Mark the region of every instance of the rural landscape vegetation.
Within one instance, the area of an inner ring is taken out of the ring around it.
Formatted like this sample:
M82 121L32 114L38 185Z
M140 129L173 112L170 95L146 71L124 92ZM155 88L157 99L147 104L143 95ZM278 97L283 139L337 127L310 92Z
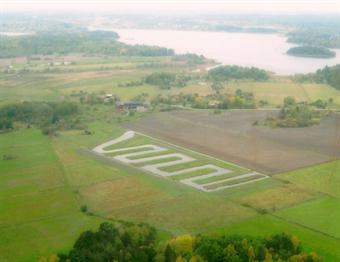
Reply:
M287 56L302 59L330 59L338 56L340 45L339 16L265 16L261 19L254 15L216 15L177 17L155 15L151 16L123 14L95 16L78 14L73 16L58 14L51 16L4 12L0 19L0 261L120 261L200 262L205 261L290 261L295 262L340 261L340 64L325 66L311 73L282 75L257 67L221 63L201 54L177 52L169 47L125 43L113 28L159 29L216 32L238 34L281 34L296 46L285 51Z

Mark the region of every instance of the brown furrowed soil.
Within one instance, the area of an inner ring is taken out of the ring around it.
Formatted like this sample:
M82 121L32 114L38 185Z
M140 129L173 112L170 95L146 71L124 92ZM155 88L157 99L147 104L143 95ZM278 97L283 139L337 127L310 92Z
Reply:
M256 121L263 120L268 116L276 114L275 110L236 110L228 111L218 115L202 110L194 111L175 111L152 114L136 121L125 124L127 128L147 134L209 155L269 174L277 173L329 161L340 157L339 133L340 114L334 114L324 119L319 125L303 128L273 128L252 125Z

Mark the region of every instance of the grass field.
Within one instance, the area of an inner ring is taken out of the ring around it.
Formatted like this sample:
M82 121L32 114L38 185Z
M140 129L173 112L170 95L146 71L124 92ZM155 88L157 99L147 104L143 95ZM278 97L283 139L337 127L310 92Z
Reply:
M0 135L0 156L9 155L14 159L8 160L0 159L0 197L1 201L0 210L0 261L34 261L40 256L54 253L68 249L79 233L88 228L95 228L102 220L95 217L90 217L81 213L78 196L74 192L65 178L62 164L54 152L50 139L34 128Z
M339 192L340 184L340 160L336 160L320 165L313 166L278 175L278 177L296 184L302 187L312 189L327 194L331 195L335 197L340 197L340 190Z
M340 200L335 198L324 197L313 201L309 201L287 209L284 209L274 214L288 221L291 221L297 224L300 224L307 227L334 237L340 240Z
M242 91L251 92L254 94L256 101L263 100L269 102L268 106L271 107L282 104L284 98L288 96L293 96L298 101L314 101L318 99L327 100L333 97L335 104L340 104L340 91L337 90L327 85L319 84L302 83L297 83L287 78L275 78L266 82L235 81L229 82L224 89L225 92L230 93L234 93L237 89L241 89ZM173 90L173 93L177 94L182 93L197 93L201 95L206 95L214 93L209 84L202 82L192 83L185 88L177 89Z
M167 234L223 232L221 231L249 234L267 234L286 231L299 236L307 250L314 250L328 258L327 262L339 255L334 248L338 241L322 234L328 228L321 228L319 224L304 218L299 211L300 207L307 210L310 203L320 203L314 207L315 215L326 203L325 210L329 213L332 207L337 207L332 201L328 203L319 193L311 189L280 182L286 175L278 176L279 180L273 179L225 192L205 193L167 179L151 175L134 168L94 157L87 151L102 142L118 136L125 131L114 123L92 122L89 128L95 131L95 135L86 136L79 131L67 131L51 139L43 135L37 130L32 128L1 135L1 154L10 154L14 156L13 160L0 160L1 180L1 193L0 232L2 236L0 246L3 261L34 261L37 257L67 250L81 231L96 227L105 217L140 222L148 222ZM80 212L80 206L85 204L95 216L89 216ZM274 217L260 214L261 208L273 213ZM137 141L129 141L130 145L145 141L144 137L138 137ZM13 252L20 245L26 246L18 252ZM328 167L320 166L316 173ZM267 227L260 229L261 223Z
M340 178L340 164L339 160L282 173L278 168L290 162L305 165L312 158L318 163L337 158L338 148L332 137L334 133L332 122L326 122L319 134L318 128L291 131L290 140L272 142L278 137L285 138L286 134L280 133L269 141L255 138L261 135L262 130L254 131L254 127L244 128L243 124L250 125L240 114L236 120L228 113L214 116L209 112L200 112L199 117L187 120L181 116L174 122L174 118L162 118L157 130L171 128L171 135L176 134L178 140L173 143L184 147L195 148L193 144L188 143L195 133L200 133L199 140L204 142L209 139L213 146L222 150L231 149L245 155L256 164L262 159L272 164L271 171L277 174L266 180L212 193L202 192L182 184L176 179L169 179L146 173L140 169L141 165L126 165L93 155L90 150L101 143L120 136L132 122L145 116L141 113L128 117L116 112L113 106L99 105L82 105L81 110L86 113L81 116L93 133L89 136L78 130L60 132L54 137L43 136L39 129L23 127L0 135L0 261L36 261L38 257L67 251L82 231L96 228L98 224L110 218L149 223L157 228L163 238L182 233L232 233L250 235L266 235L287 232L300 238L306 251L315 251L330 262L340 260L339 196ZM153 71L187 72L188 68L173 63L167 58L116 57L112 58L78 57L76 65L60 66L58 72L44 72L46 65L42 61L37 65L20 63L14 66L20 69L28 68L32 71L20 74L0 74L0 105L15 101L30 100L40 100L57 101L65 99L72 100L71 94L78 91L114 93L123 100L129 100L144 92L149 94L148 99L160 93L196 93L207 94L212 91L206 82L190 81L188 86L180 89L164 90L148 85L125 87L119 85L139 80ZM266 99L271 107L281 104L283 97L290 95L302 100L327 99L331 97L340 103L339 92L326 85L292 83L288 78L275 78L266 83L232 82L225 91L232 92L238 88L254 92L257 100ZM135 140L125 141L124 146L134 146L152 142L169 148L169 152L181 152L195 157L198 161L165 168L168 172L209 163L232 169L235 174L242 174L246 169L213 159L142 136L137 136ZM262 146L266 148L281 145L277 152L282 164L272 163L273 151L259 150ZM86 205L91 215L80 212L81 205ZM203 174L206 170L186 174L182 177ZM210 154L209 147L200 147L199 151ZM228 123L235 120L240 132ZM217 135L208 134L207 127L215 131ZM153 118L148 126L154 125L157 118ZM149 164L161 163L161 160L153 160ZM223 137L223 141L231 143L222 144L218 137ZM213 177L201 182L214 182ZM191 126L184 131L178 127ZM234 161L228 154L225 160ZM228 135L220 136L228 128ZM255 114L251 114L247 119L252 120ZM111 148L120 148L120 144ZM328 145L334 146L330 151ZM301 142L305 147L302 151Z
M295 224L290 223L282 219L269 215L262 215L264 216L259 216L240 223L235 224L231 226L227 227L220 231L215 232L217 233L242 234L256 236L267 236L272 234L276 232L285 232L292 235L296 236L303 242L304 250L308 252L315 251L326 261L332 262L335 261L339 261L340 257L340 251L339 247L340 241L331 237L326 236L322 234L300 226Z

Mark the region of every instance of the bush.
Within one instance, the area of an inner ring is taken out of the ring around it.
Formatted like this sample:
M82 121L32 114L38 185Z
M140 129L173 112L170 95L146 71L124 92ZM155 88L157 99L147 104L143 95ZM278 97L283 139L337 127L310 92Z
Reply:
M86 205L82 205L80 208L81 212L86 213L88 211L88 207Z

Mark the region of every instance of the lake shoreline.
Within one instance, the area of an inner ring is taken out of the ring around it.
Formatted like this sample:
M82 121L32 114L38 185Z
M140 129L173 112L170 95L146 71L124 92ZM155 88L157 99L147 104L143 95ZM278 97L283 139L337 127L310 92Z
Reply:
M177 54L194 53L214 60L221 65L236 65L246 67L255 67L263 69L267 71L273 72L277 75L282 76L311 73L326 66L331 66L340 63L340 50L335 50L338 56L334 58L318 58L289 56L285 53L291 48L297 46L297 44L287 42L287 37L281 33L273 33L269 34L259 33L227 32L219 31L215 32L211 31L173 30L135 29L110 28L103 26L88 26L88 30L108 30L117 32L120 36L119 41L128 44L153 45L165 47L174 49Z

